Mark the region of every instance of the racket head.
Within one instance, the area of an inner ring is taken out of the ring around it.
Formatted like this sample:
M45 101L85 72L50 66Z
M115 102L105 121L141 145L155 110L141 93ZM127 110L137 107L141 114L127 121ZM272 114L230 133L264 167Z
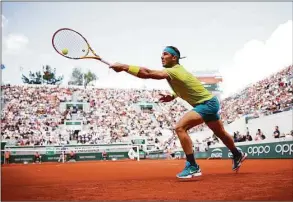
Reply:
M64 57L71 59L82 59L89 58L100 59L100 57L94 53L94 52L91 48L88 42L83 35L73 29L67 28L61 28L54 33L52 39L52 45L56 52ZM92 55L92 57L88 56L90 51L94 54L94 58ZM67 52L65 55L63 52L65 49Z

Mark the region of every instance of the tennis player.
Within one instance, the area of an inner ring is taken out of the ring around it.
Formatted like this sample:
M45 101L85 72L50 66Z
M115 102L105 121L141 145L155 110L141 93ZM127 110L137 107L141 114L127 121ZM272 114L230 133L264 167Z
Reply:
M183 66L179 64L180 52L176 47L168 46L163 50L161 58L164 69L162 70L152 70L147 68L136 66L117 63L111 65L110 68L117 72L121 72L123 71L142 79L155 79L157 80L166 79L170 86L174 92L172 95L161 95L160 102L167 102L171 101L177 97L179 97L188 102L194 108L184 115L175 126L175 131L178 136L186 156L186 165L182 172L177 174L177 178L190 178L194 176L201 176L202 174L199 166L195 160L192 145L192 141L187 132L190 129L200 124L205 123L222 141L233 154L232 163L232 170L236 171L240 168L241 164L246 158L247 154L237 149L232 138L224 128L219 115L220 105L218 99L214 96L203 86L199 80L186 70Z

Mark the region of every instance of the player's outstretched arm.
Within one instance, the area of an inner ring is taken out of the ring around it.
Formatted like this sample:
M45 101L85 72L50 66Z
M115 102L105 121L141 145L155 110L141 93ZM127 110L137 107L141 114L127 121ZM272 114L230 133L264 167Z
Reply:
M158 80L163 79L169 79L169 74L168 76L167 72L159 70L153 70L143 67L127 65L125 64L115 63L110 66L114 71L119 72L124 71L139 78L146 79L154 79Z

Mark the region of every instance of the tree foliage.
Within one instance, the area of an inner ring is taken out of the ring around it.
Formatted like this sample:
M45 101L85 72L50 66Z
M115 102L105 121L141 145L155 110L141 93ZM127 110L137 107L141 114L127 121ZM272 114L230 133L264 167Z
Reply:
M85 88L90 82L95 81L98 79L98 78L94 72L88 71L87 73L83 73L81 69L76 67L75 67L72 72L71 74L71 78L69 82L68 81L68 85L74 85L83 86L84 84Z
M43 66L43 71L32 72L30 71L28 76L24 76L26 75L22 74L22 79L23 83L32 84L47 84L56 85L60 84L63 80L64 76L56 76L56 68L52 69L49 65L45 65L47 66Z

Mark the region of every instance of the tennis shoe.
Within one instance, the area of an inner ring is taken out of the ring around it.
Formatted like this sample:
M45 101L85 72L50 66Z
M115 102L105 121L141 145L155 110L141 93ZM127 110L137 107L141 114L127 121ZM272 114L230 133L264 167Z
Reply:
M234 171L238 171L238 170L241 166L244 161L247 157L247 153L242 152L241 151L239 156L237 156L233 157L232 160L232 170Z
M177 177L178 178L183 179L195 177L200 176L202 175L201 171L198 165L197 166L193 166L188 162L186 162L185 168L181 172L176 175Z

